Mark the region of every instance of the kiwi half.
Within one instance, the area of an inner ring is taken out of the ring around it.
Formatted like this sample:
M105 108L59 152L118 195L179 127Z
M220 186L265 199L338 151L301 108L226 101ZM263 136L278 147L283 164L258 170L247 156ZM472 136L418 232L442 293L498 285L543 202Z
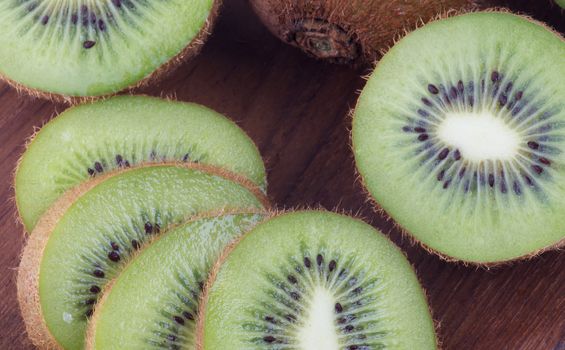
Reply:
M158 1L136 0L87 0L83 1L65 0L5 0L0 3L0 21L3 29L0 33L0 75L13 84L35 95L50 97L60 96L64 98L109 95L128 88L137 86L151 78L161 74L183 59L194 55L206 37L216 16L220 1L208 0L178 0Z
M141 163L171 161L203 163L223 168L248 178L264 190L267 186L264 164L254 143L237 125L221 115L203 106L187 103L175 102L144 96L121 96L102 101L70 108L44 126L32 139L21 159L15 177L15 191L18 210L26 229L30 232L43 212L65 191L87 180L113 170L126 168Z
M404 32L405 28L415 28L421 20L427 21L446 11L469 9L480 1L466 0L315 0L250 0L251 5L271 32L285 42L297 47L313 57L339 63L372 62L380 56L380 52L393 44L394 39Z
M90 322L87 339L87 349L195 349L195 323L201 291L213 264L227 245L242 234L248 231L266 216L261 213L240 213L227 213L217 216L201 217L175 228L143 250L123 271L104 293Z
M397 43L378 64L361 95L353 118L352 139L357 167L369 192L380 206L401 226L427 247L447 258L482 264L491 264L531 255L563 243L565 235L565 104L565 40L542 25L520 16L501 12L484 12L467 14L433 22L411 33Z
M87 320L91 315L98 296L105 284L117 274L135 251L145 242L171 225L180 223L195 214L221 210L250 209L260 209L267 203L261 192L250 184L224 171L201 165L173 165L163 164L123 170L94 179L75 188L59 199L39 221L24 250L17 281L18 296L27 331L33 343L42 348L82 349L84 344L84 334Z
M332 350L343 349L436 349L436 339L434 326L425 297L411 266L399 249L383 235L362 221L329 212L307 211L280 215L258 225L229 249L216 265L206 286L200 310L197 331L197 349L260 349L264 350L295 349L305 350L316 349Z

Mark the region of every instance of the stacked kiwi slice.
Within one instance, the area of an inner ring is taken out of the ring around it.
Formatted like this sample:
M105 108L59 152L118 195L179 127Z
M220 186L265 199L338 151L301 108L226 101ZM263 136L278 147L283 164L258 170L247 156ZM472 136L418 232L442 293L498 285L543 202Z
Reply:
M543 25L527 18L503 12L483 12L466 14L433 22L411 33L397 43L377 65L361 95L354 115L352 132L353 148L358 169L369 192L375 200L398 224L429 249L447 258L482 264L492 264L529 256L565 243L565 99L565 39Z
M99 296L105 286L142 247L166 232L169 227L180 224L194 216L236 210L261 213L267 206L265 172L263 163L256 147L243 131L226 118L201 106L138 96L115 98L70 109L54 119L35 135L23 156L16 174L16 198L21 218L31 233L24 251L18 275L18 297L28 332L33 342L41 348L81 349L84 345L84 333Z
M219 6L219 0L169 0L163 1L125 0L7 0L0 3L0 22L4 28L0 32L0 75L5 80L34 95L65 98L109 95L141 84L168 71L180 61L195 54L210 30Z

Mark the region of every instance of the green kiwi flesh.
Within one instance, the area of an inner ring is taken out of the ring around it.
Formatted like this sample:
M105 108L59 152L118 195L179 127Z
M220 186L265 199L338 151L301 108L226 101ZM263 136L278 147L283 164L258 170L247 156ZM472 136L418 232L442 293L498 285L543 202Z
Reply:
M500 12L484 12L461 15L433 22L401 39L377 65L361 95L353 118L352 141L357 166L370 195L397 223L427 247L447 258L482 264L492 264L531 255L561 244L565 236L565 102L565 40L540 24L516 15Z
M90 326L87 341L88 349L195 349L195 322L201 290L214 263L228 244L249 230L265 217L265 214L241 213L199 218L182 225L172 230L142 251L124 270L104 295L97 307Z
M0 22L3 26L0 36L0 75L27 89L36 90L43 93L75 97L109 95L136 85L154 73L171 60L191 53L183 51L188 47L197 46L207 29L207 21L215 16L215 2L211 0L179 0L157 1L135 0L90 0L86 1L54 0L38 1L5 0L0 3Z
M107 282L117 275L133 253L147 241L171 225L177 224L196 214L222 210L261 209L262 203L252 190L220 174L201 169L197 166L155 165L122 171L106 179L76 199L60 217L42 219L31 236L25 248L18 277L18 293L28 332L38 326L33 318L38 308L51 336L59 346L65 349L82 349L87 320L92 314L97 298ZM37 260L39 267L28 266ZM44 339L34 340L37 345ZM39 239L45 243L38 244ZM39 305L33 303L38 299Z
M110 171L142 163L167 161L196 162L220 167L243 176L265 189L266 179L264 164L254 143L237 125L221 115L205 107L196 104L176 102L143 96L121 96L102 101L70 108L44 126L31 141L21 159L15 178L16 201L19 213L26 228L30 233L42 213L64 192L82 182Z
M336 350L341 349L436 349L436 339L433 321L422 289L410 264L398 248L383 235L362 221L329 212L307 211L281 215L260 224L244 236L224 258L212 274L203 299L198 327L198 349L260 349L264 350L287 349L307 350L312 349Z
M555 0L556 4L562 8L563 9L565 9L565 0Z

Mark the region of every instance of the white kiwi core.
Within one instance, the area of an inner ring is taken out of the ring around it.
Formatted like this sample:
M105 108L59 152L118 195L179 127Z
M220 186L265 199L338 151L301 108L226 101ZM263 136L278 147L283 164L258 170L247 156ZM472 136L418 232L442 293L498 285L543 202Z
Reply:
M299 346L300 349L318 350L339 350L340 348L336 330L334 309L335 299L331 292L319 285L313 292L311 302L308 308L305 321L298 334Z
M478 113L464 112L448 113L445 118L438 127L438 134L440 139L453 147L458 149L465 159L478 162L486 160L509 160L515 157L518 152L520 141L519 134L499 118L487 111Z

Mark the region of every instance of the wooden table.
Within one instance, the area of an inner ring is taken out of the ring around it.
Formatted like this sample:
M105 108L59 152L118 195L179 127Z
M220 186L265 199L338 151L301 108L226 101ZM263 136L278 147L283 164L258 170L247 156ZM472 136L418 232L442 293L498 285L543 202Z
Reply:
M546 253L532 260L488 270L445 262L412 244L379 215L373 213L356 178L349 142L350 119L348 115L364 82L360 77L366 70L326 64L306 57L296 49L284 45L271 36L255 18L243 0L227 1L216 30L199 57L181 66L168 78L157 85L140 91L147 94L173 96L180 100L197 102L213 108L233 118L258 144L268 168L270 197L280 208L305 207L322 207L360 214L402 247L415 267L429 298L435 319L441 324L440 335L444 348L461 350L540 349L565 350L565 254L557 252ZM15 277L24 238L21 225L17 221L13 203L12 174L17 160L34 128L41 125L66 107L20 95L10 87L0 84L0 231L0 349L30 349L16 302ZM565 19L554 9L548 16L557 24ZM531 5L518 1L516 6L526 8Z

